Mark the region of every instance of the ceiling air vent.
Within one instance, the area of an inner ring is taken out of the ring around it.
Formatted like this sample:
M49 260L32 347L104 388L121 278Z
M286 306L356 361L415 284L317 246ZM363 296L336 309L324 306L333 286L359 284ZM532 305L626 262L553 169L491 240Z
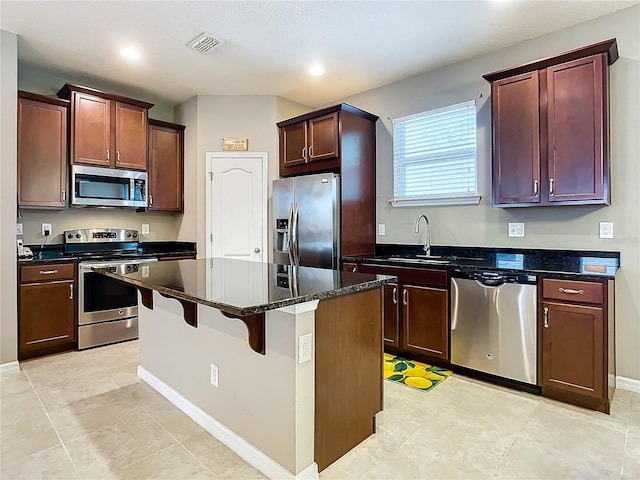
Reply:
M209 52L222 43L217 39L211 35L206 33L203 33L186 45L193 49L202 53L207 53Z

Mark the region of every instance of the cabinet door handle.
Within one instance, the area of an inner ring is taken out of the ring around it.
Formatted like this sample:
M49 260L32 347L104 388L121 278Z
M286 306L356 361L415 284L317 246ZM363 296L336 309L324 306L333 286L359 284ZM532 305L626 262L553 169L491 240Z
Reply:
M118 149L116 152L116 163L120 164L120 153Z
M554 194L554 180L555 179L551 178L549 180L549 195L553 196Z
M309 146L308 150L309 158L311 158L313 156L312 151L312 146Z
M548 308L549 307L544 307L543 312L544 310L544 328L549 328Z
M534 180L533 191L534 189L534 197L537 197L539 192L538 180Z
M576 294L580 295L584 294L584 290L582 289L577 290L573 289L568 289L560 287L559 289L558 289L560 293L571 294Z
M150 193L149 196L149 205L153 205L152 195Z
M397 304L397 287L394 287L392 293L392 300L393 304Z
M306 159L306 147L303 147L302 150L302 157L305 161Z
M66 191L64 188L61 192L61 198L62 202L65 202L66 200Z
M106 151L106 162L109 162L110 158L110 151L108 148Z
M407 305L407 290L403 288L403 305Z
M357 266L353 266L352 271L352 272L356 273L354 272L357 272Z
M58 273L58 270L56 269L54 270L48 270L42 271L42 269L39 273L42 275L49 275Z
M70 284L70 294L69 299L72 300L73 300L73 296L74 286L73 284Z

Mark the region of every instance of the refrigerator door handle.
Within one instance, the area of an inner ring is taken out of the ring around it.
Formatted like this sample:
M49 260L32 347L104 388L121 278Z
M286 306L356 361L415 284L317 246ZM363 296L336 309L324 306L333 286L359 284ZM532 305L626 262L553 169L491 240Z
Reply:
M287 228L287 252L289 259L289 263L294 266L293 247L293 239L292 235L293 225L293 219L294 203L292 202L290 206L288 221Z
M290 228L291 232L293 257L294 265L299 265L300 258L299 260L298 229L298 220L299 208L297 203L294 203L292 207L292 218L293 222Z

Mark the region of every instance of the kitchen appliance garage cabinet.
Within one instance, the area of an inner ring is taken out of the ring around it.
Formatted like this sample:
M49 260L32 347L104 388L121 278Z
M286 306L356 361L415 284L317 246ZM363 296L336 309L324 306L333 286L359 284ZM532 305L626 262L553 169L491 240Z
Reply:
M154 104L103 92L79 85L67 84L57 93L60 98L70 99L70 163L137 170L145 170L147 163L147 123L148 111Z
M148 140L148 176L149 182L148 211L159 211L183 213L184 161L184 126L159 120L149 119Z
M68 161L67 138L67 119L68 101L18 90L17 186L18 206L24 208L64 209L67 205L67 165Z
M585 204L592 205L606 205L610 204L609 177L609 66L618 59L616 39L612 39L553 57L520 66L483 75L491 84L491 96L493 135L493 205L501 207L567 205Z
M19 267L18 331L19 337L19 360L75 348L76 334L75 300L76 270L74 262L64 263L29 265Z

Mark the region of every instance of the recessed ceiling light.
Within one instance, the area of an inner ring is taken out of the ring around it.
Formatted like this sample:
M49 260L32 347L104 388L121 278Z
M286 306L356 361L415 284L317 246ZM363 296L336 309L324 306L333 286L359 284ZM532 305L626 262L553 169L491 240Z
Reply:
M324 74L325 72L324 68L320 65L314 65L309 68L308 73L313 76L320 76Z
M129 59L136 60L140 58L140 55L138 51L131 47L125 47L127 48L123 48L120 52L122 56Z

